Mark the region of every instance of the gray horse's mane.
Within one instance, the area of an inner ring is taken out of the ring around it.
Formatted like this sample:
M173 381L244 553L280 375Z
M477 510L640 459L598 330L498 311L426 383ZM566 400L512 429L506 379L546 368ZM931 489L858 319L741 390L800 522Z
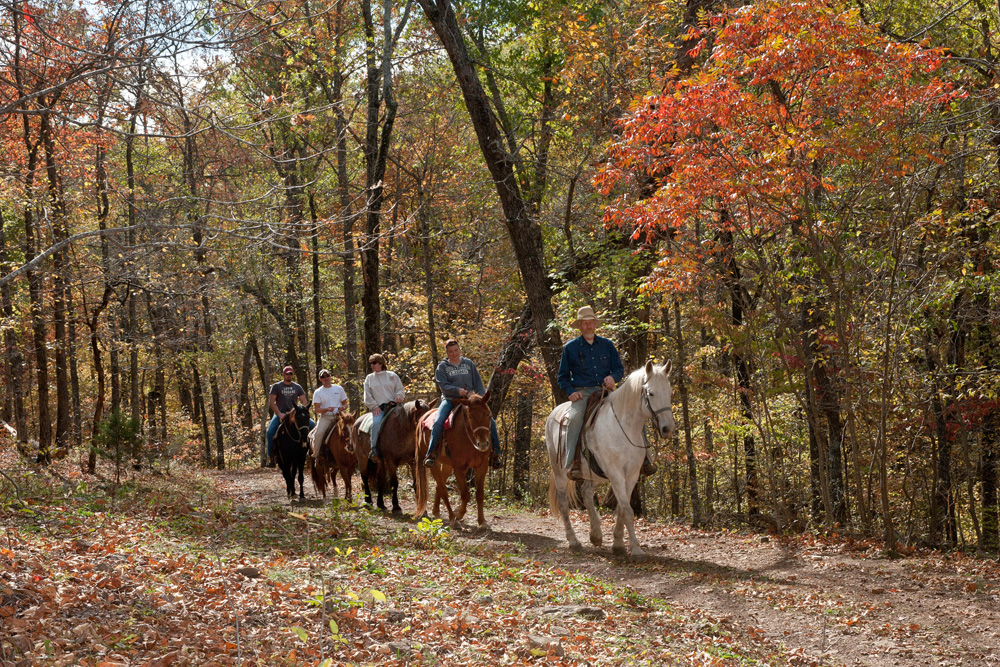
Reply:
M620 386L612 393L610 398L614 403L615 409L621 414L631 414L641 410L642 390L645 379L645 364L628 375ZM654 374L657 368L654 363Z

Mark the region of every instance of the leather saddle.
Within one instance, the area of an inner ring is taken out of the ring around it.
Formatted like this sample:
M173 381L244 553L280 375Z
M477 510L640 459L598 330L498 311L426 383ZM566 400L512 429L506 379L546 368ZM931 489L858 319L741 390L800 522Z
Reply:
M594 473L601 477L606 477L587 445L588 435L601 406L610 393L605 388L601 391L592 393L587 399L584 420L580 435L577 454L583 458ZM560 457L564 456L566 449L567 428L569 411L567 410L560 419Z

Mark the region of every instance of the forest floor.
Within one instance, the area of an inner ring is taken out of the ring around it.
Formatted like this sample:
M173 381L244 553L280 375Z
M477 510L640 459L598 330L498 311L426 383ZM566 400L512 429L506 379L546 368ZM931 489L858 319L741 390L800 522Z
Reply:
M316 496L307 480L307 501L287 501L277 470L206 472L175 468L172 474L139 475L120 488L79 474L68 462L40 471L0 454L0 626L0 667L85 666L467 664L486 665L1000 665L1000 569L995 562L958 554L916 553L895 561L882 557L875 546L856 541L810 536L781 537L731 531L699 532L673 524L637 521L638 536L649 557L643 564L612 556L610 548L611 515L604 515L605 546L569 553L559 517L489 501L486 514L491 530L450 530ZM585 514L572 515L578 535L586 539ZM412 495L403 490L404 513L412 510Z

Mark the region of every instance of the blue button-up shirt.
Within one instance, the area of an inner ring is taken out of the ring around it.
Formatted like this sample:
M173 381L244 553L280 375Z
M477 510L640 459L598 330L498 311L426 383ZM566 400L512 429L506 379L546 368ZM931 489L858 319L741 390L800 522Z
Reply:
M558 385L569 396L578 388L601 386L605 377L612 376L617 383L624 375L624 368L612 340L595 335L593 343L588 343L584 337L580 336L567 343L563 349L558 376Z

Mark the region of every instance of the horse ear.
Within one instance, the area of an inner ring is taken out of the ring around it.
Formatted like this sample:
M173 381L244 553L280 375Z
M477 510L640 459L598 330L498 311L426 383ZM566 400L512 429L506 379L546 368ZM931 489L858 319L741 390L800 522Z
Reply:
M466 398L454 398L456 399L451 399L451 402L455 404L468 406L469 402L470 401Z
M672 360L668 360L663 366L663 372L667 375L669 376L672 370Z
M485 394L482 398L483 398L483 402L488 402L491 394L491 390L487 390Z
M645 373L647 378L652 375L654 367L652 360L647 360L645 367Z

